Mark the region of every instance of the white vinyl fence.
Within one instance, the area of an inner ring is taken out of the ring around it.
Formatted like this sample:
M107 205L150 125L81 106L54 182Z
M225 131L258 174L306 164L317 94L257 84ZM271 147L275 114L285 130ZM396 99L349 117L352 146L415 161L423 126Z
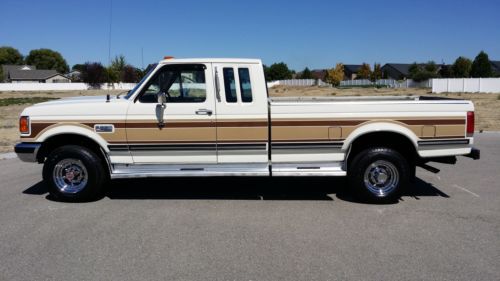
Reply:
M386 86L392 88L432 88L432 81L428 80L420 82L413 81L412 79L408 79L403 81L399 81L391 79L380 79L373 82L373 81L366 79L361 79L357 80L345 80L340 82L340 86L343 87L369 86Z
M432 93L454 92L483 93L500 93L500 78L452 78L448 79L433 79Z
M310 86L329 86L331 85L320 80L312 79L291 79L289 80L281 80L268 82L267 84L269 88L279 85L290 86L305 86L303 87Z
M96 89L85 83L0 83L0 91L64 91L81 90L85 90ZM136 83L115 83L111 84L105 83L101 85L100 89L105 90L129 90L135 87Z

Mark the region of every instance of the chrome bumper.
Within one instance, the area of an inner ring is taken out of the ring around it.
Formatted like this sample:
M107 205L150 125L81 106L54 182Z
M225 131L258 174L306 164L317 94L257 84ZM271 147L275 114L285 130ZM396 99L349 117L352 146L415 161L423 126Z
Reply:
M19 143L15 145L14 150L20 160L24 162L37 162L37 155L38 151L41 146L41 143Z

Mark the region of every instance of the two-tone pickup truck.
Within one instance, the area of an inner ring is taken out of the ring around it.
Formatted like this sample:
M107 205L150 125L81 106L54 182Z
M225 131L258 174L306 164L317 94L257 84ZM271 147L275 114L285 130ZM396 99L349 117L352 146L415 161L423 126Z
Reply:
M53 196L66 200L88 200L102 193L104 183L109 179L150 177L199 176L347 176L351 187L363 198L378 202L397 199L403 189L415 176L415 167L431 161L455 164L455 156L463 155L478 159L479 151L473 148L474 108L470 101L415 96L286 98L269 98L261 61L254 59L165 59L156 65L135 88L122 96L70 98L37 104L24 109L20 118L21 142L14 146L20 160L44 163L43 176Z

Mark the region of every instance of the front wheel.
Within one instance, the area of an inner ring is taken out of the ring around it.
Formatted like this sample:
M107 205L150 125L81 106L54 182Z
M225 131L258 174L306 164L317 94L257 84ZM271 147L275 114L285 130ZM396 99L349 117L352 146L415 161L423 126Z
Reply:
M48 186L49 192L55 199L66 201L86 201L95 199L102 193L102 186L106 178L102 162L98 156L92 151L85 147L74 145L67 145L56 149L50 153L45 162L43 169L43 176L44 180Z
M392 149L380 147L381 148L369 148L357 154L351 162L348 173L350 186L355 189L356 195L367 201L379 203L393 202L399 198L403 189L409 182L410 174L410 170L408 162L400 153Z

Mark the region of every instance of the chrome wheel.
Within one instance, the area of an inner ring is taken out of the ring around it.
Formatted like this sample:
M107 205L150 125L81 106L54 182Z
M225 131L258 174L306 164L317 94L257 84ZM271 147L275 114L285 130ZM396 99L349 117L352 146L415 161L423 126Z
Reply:
M377 197L384 197L391 193L398 186L399 182L399 173L396 167L391 163L387 161L383 160L377 160L368 166L365 171L364 176L364 183L367 189Z
M53 180L60 192L68 194L74 194L79 192L87 185L88 179L88 175L87 170L85 166L80 160L76 159L69 158L61 160L54 166L53 173Z

